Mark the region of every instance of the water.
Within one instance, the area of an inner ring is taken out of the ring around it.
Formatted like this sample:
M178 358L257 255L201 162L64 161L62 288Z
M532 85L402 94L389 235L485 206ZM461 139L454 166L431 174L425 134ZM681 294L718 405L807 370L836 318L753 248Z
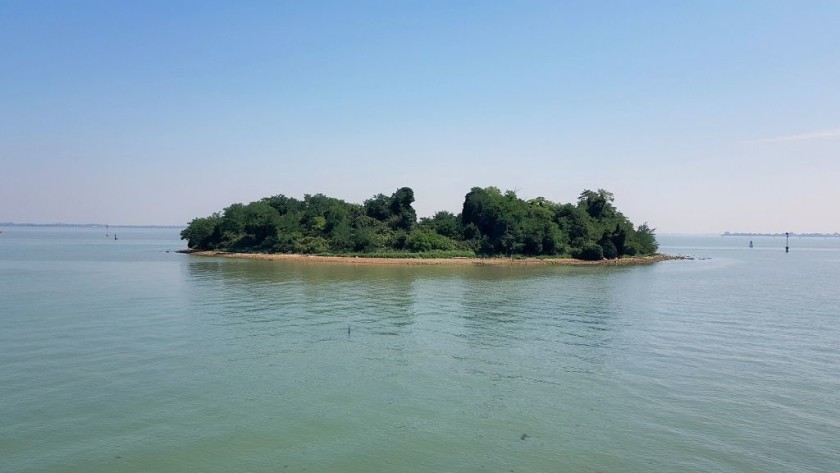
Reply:
M628 268L500 267L372 267L235 260L168 253L183 246L173 229L116 229L120 240L105 239L104 229L6 227L0 235L0 472L370 472L374 471L625 472L840 472L840 289L840 239L794 239L786 255L783 239L753 238L756 248L748 249L748 238L660 237L664 251L704 258Z

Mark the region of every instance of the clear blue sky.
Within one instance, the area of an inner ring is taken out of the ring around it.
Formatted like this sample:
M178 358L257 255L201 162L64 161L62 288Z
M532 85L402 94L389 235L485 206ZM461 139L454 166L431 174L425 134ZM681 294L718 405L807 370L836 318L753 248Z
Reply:
M660 232L788 231L840 231L840 1L592 2L588 1L248 2L0 1L0 221L135 224L182 224L230 205L280 193L296 197L320 192L355 202L405 186L414 188L418 215L458 210L471 186L495 186L562 202L574 201L583 188L604 188L615 193L617 206L636 224L647 221Z

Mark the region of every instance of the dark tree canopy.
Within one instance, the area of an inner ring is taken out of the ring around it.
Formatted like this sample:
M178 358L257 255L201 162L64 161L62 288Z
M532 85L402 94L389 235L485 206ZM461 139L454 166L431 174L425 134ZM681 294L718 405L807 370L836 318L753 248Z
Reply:
M319 194L304 196L303 200L277 195L247 204L236 203L208 217L193 219L181 233L190 248L264 252L317 254L402 253L434 253L445 256L482 255L568 256L591 260L653 254L658 250L654 230L645 223L636 227L614 207L614 194L602 189L597 191L583 190L576 204L558 204L541 197L525 201L511 191L504 192L494 187L474 187L466 194L461 213L457 215L443 211L417 221L412 188L402 187L389 196L377 194L360 205Z

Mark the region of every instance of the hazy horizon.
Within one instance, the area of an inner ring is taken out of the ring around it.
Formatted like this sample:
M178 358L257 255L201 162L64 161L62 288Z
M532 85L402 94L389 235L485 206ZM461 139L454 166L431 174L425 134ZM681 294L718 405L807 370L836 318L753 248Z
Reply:
M0 221L0 226L24 226L47 227L67 227L94 228L107 226L113 228L185 228L188 224L132 224L110 223L86 222L22 222ZM749 230L725 230L718 232L698 232L694 233L690 232L661 232L654 228L657 235L662 236L735 236L751 235L770 236L775 237L784 235L786 231L792 235L798 236L819 235L832 236L840 234L840 231L828 232L807 232L792 230L791 229L762 232L758 232Z
M0 221L29 223L112 222L128 225L182 225L234 204L281 193L293 197L321 193L357 203L404 186L413 188L419 217L441 210L459 213L465 193L475 186L515 190L522 197L574 203L582 190L603 188L615 193L615 206L637 225L646 222L663 234L715 234L725 232L839 232L840 172L840 43L836 39L839 3L709 2L697 4L647 2L622 4L510 2L343 3L339 2L226 4L216 2L72 3L5 2L0 9Z

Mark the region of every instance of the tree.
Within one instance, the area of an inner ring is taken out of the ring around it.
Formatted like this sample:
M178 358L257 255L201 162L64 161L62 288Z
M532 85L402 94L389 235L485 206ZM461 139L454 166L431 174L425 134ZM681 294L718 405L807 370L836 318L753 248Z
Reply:
M463 229L460 222L460 218L450 212L444 211L438 211L432 218L426 217L422 218L420 222L422 227L431 229L433 231L449 238L457 238L463 234Z
M219 225L221 218L219 214L215 213L209 217L193 219L180 234L181 239L186 240L188 248L210 249L214 247L218 244L220 238Z
M632 238L632 243L635 247L637 254L642 255L648 255L655 254L658 249L658 244L655 237L655 229L649 227L646 222L638 226Z
M626 244L628 233L627 229L624 227L627 225L616 224L615 230L612 233L609 238L615 247L618 254L620 256L627 254L627 246ZM630 224L629 228L632 232L632 224Z
M502 194L498 188L492 187L484 188L474 187L465 197L462 213L462 224L466 227L474 226L480 232L476 236L482 241L480 251L486 255L501 254L512 254L519 251L523 245L520 224L527 212L526 203L516 197L515 193L511 191Z
M573 257L584 260L595 261L602 260L604 256L602 247L594 243L586 243L582 248L574 250L572 254Z
M261 201L259 202L253 202L244 207L244 224L243 228L246 234L253 238L253 246L260 246L269 237L276 236L280 221L280 215L276 209L265 202Z
M245 226L247 218L244 205L240 203L234 203L223 210L222 219L219 225L219 229L221 237L220 245L224 247L237 247L245 235Z
M366 215L381 221L387 221L391 216L391 203L392 199L380 193L369 199L363 203Z
M391 197L390 209L391 215L391 225L393 229L410 231L416 223L417 220L416 213L411 204L415 201L412 188L404 187L397 190Z
M602 247L602 254L604 258L610 259L614 259L618 257L619 253L615 245L611 240L609 235L605 233L602 237L598 242L598 246Z
M448 250L455 249L457 245L454 241L431 230L418 229L407 234L405 241L405 249L415 252L419 252L439 250Z
M584 259L614 258L634 254L644 255L653 253L658 249L653 229L644 223L637 228L613 206L614 196L601 188L597 191L583 190L576 204L556 204L542 197L526 201L518 197L514 191L501 192L497 187L474 187L465 196L461 213L457 215L442 210L418 222L412 205L415 197L411 188L401 187L391 195L377 194L360 205L319 194L305 196L301 201L280 194L247 204L236 203L209 217L193 219L180 234L190 248L313 253L333 252L338 253L388 251L425 251L470 249L486 256L505 255L550 255L565 254Z
M611 203L615 200L613 194L603 189L600 189L596 192L589 190L584 190L580 195L578 201L578 206L583 208L593 219L599 219L612 216L616 210Z
M561 231L568 239L572 247L578 248L582 248L585 243L590 242L593 238L594 232L592 219L589 215L582 207L569 204L565 204L556 207L554 219Z
M261 200L277 210L280 215L284 215L291 212L301 211L303 207L303 202L293 198L287 197L281 194L265 198Z

